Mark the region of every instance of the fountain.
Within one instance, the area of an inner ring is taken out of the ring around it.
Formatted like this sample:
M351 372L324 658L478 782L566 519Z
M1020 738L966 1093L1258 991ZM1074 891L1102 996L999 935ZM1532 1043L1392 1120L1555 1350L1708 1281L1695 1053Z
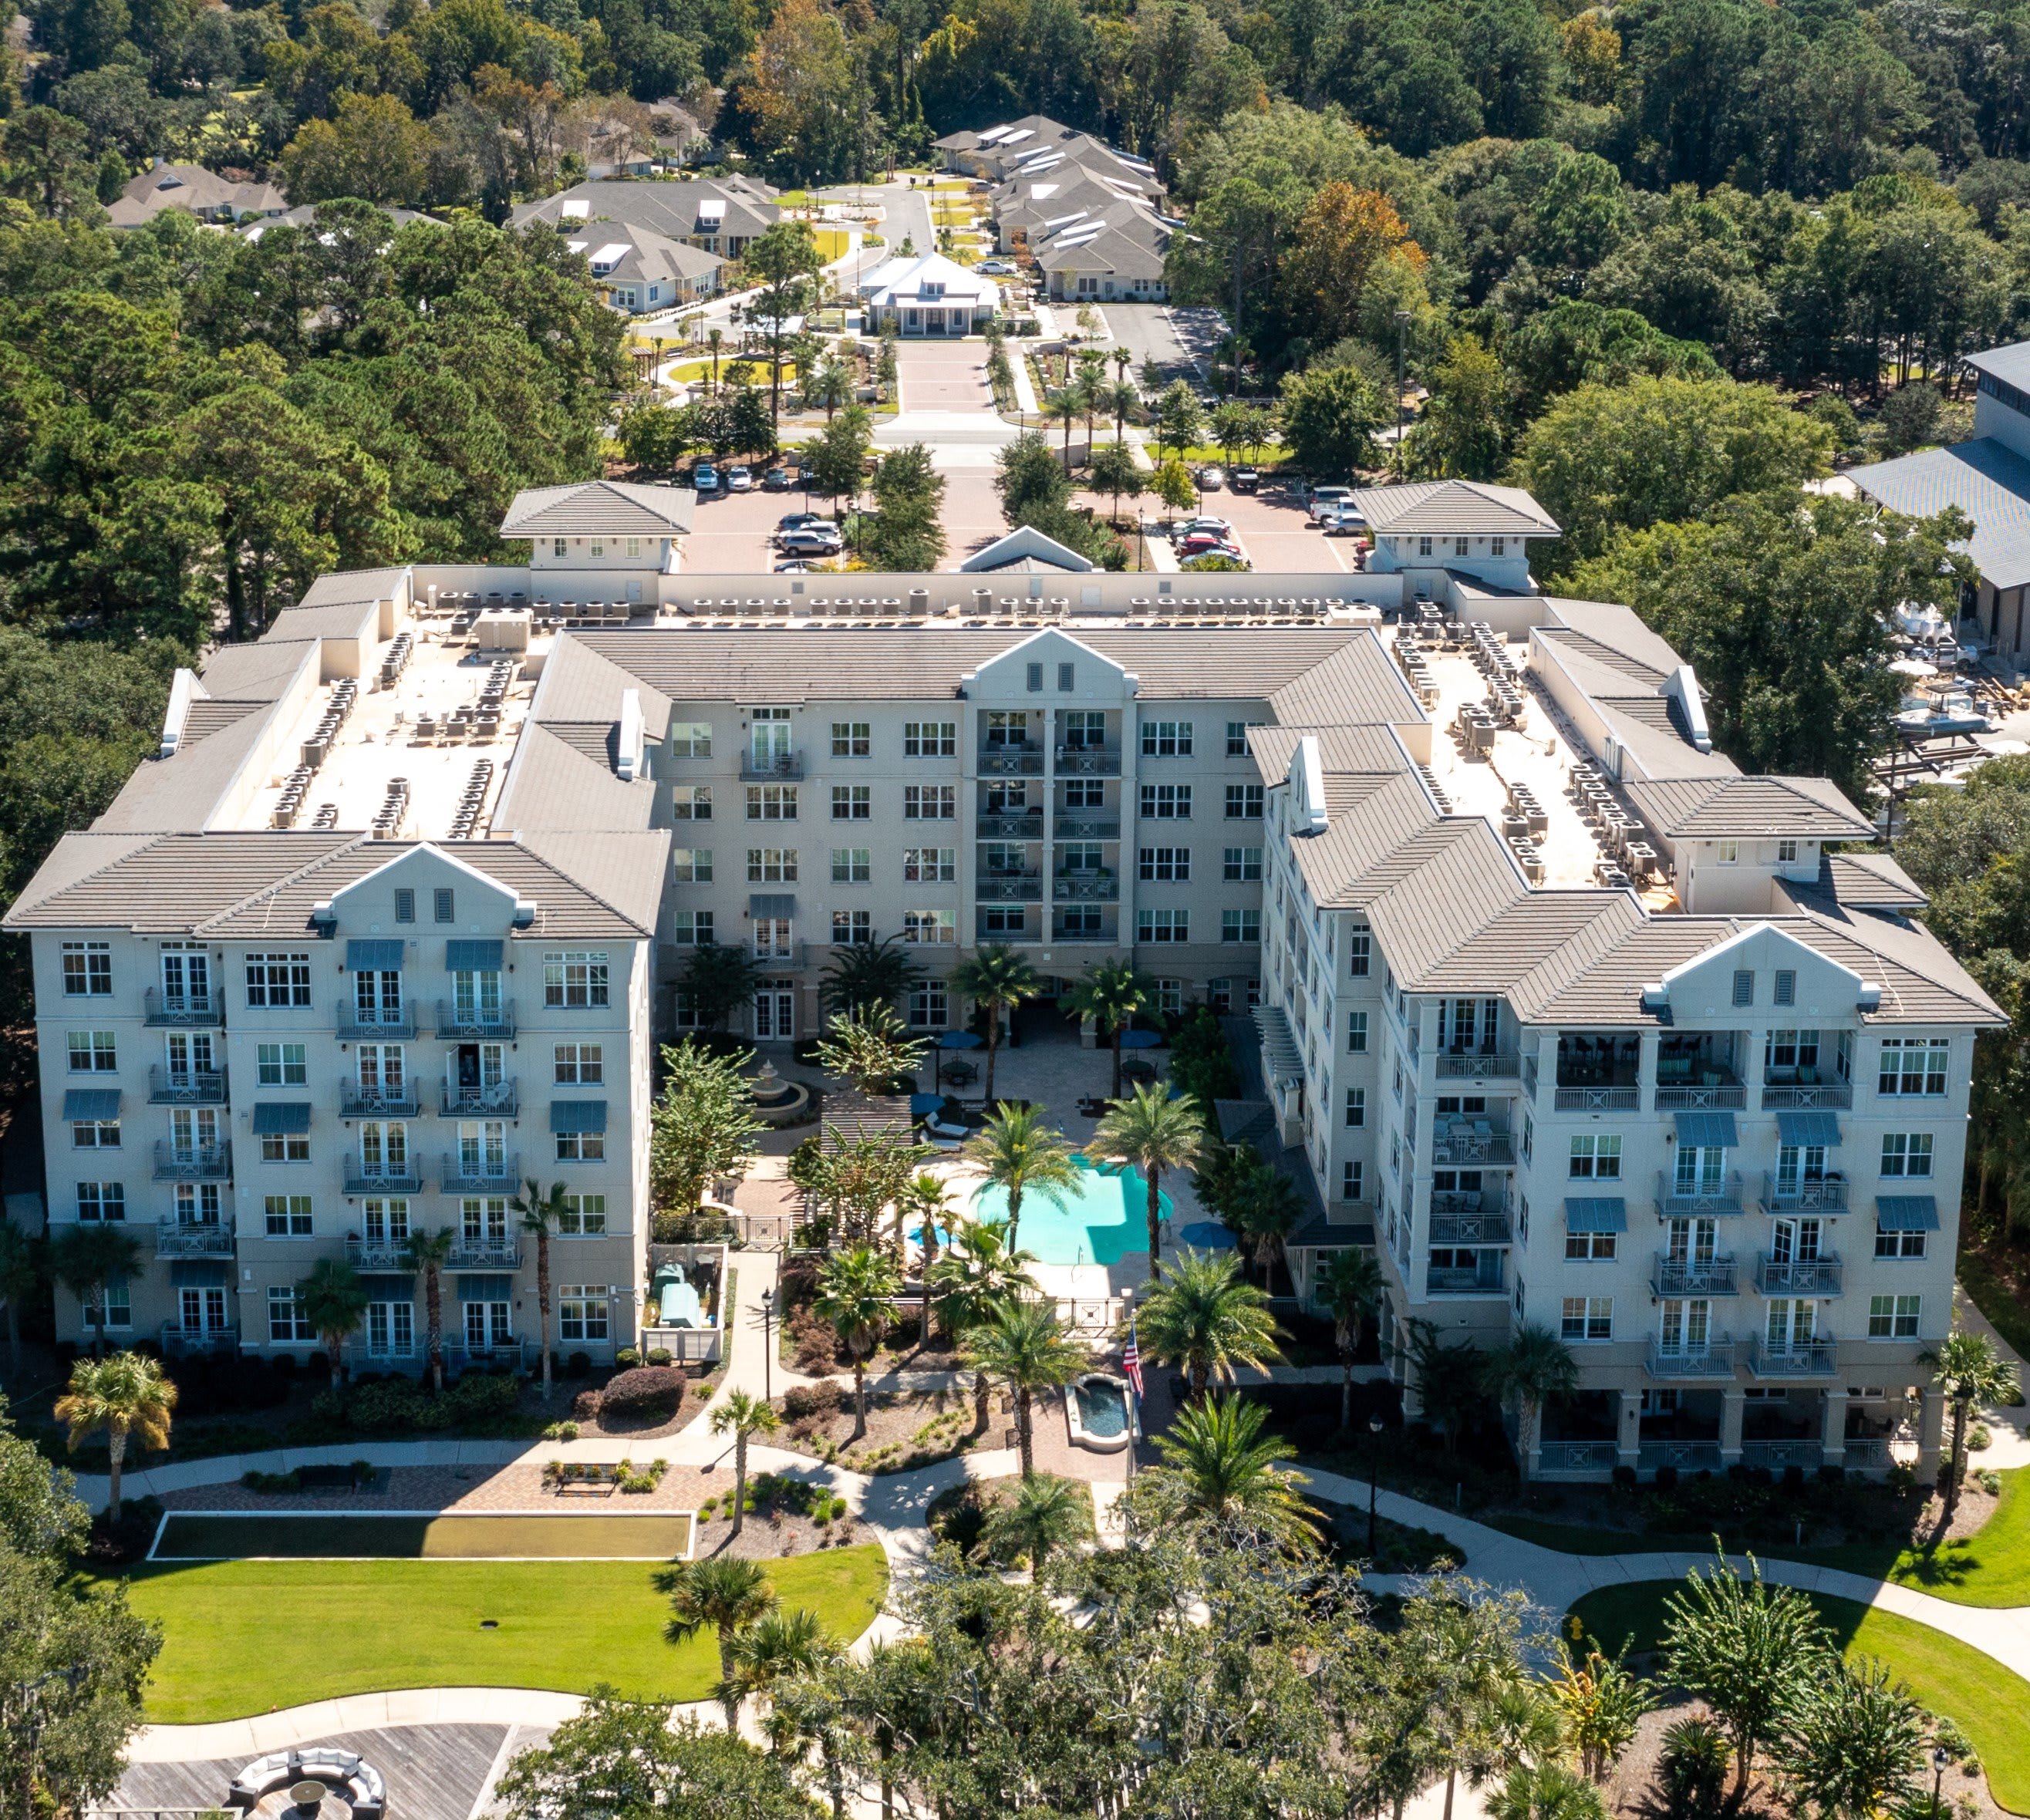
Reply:
M808 1115L812 1099L809 1088L779 1076L771 1062L764 1059L749 1085L757 1115L769 1126L779 1127L795 1124Z

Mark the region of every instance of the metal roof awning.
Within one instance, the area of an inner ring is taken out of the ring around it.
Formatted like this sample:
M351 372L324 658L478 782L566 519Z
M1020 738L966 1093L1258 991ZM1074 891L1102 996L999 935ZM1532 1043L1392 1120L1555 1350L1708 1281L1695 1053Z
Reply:
M489 1302L511 1300L514 1290L514 1280L511 1275L470 1273L458 1277L458 1299L462 1302Z
M1627 1230L1625 1198L1616 1197L1567 1198L1564 1203L1567 1231L1575 1234L1620 1234Z
M1266 1005L1255 1007L1252 1016L1262 1042L1268 1074L1273 1085L1284 1085L1303 1077L1302 1058L1285 1013L1277 1007Z
M1823 1110L1779 1110L1777 1118L1780 1143L1786 1146L1811 1147L1831 1147L1841 1140L1837 1118L1832 1112Z
M350 971L400 971L403 966L405 943L400 939L353 938L348 942L345 966Z
M170 1270L171 1287L177 1289L223 1288L228 1286L229 1277L229 1266L225 1261L214 1260L173 1261Z
M1731 1112L1698 1111L1680 1111L1675 1114L1676 1137L1680 1144L1707 1147L1736 1147L1739 1142L1734 1118Z
M749 913L753 917L792 919L796 916L796 898L794 893L750 893Z
M1935 1198L1927 1196L1881 1196L1877 1200L1877 1221L1879 1228L1884 1231L1931 1231L1940 1229Z
M117 1120L120 1116L122 1092L117 1088L71 1088L65 1092L63 1116L67 1123L106 1123Z
M448 942L446 968L452 971L498 971L502 969L504 944L500 940L461 939Z
M257 1136L307 1135L310 1128L311 1109L308 1103L258 1102L253 1109L253 1133Z
M414 1272L387 1270L362 1270L359 1272L359 1278L375 1300L392 1300L414 1297Z
M550 1110L550 1128L552 1134L604 1133L607 1127L607 1101L552 1101Z

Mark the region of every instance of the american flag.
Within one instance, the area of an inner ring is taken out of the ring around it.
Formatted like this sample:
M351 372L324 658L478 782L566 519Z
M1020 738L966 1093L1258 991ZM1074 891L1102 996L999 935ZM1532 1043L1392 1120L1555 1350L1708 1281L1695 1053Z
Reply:
M1142 1399L1144 1391L1134 1315L1131 1314L1131 1331L1125 1347L1122 1363L1124 1372L1133 1390L1138 1402Z

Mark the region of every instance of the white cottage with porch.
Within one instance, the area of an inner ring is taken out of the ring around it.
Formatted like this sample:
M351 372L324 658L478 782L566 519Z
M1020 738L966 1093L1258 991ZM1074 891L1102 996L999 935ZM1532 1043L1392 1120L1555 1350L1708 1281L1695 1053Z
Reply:
M865 275L861 282L868 329L878 333L890 321L903 336L962 337L983 326L998 309L998 287L991 280L939 254L887 260Z

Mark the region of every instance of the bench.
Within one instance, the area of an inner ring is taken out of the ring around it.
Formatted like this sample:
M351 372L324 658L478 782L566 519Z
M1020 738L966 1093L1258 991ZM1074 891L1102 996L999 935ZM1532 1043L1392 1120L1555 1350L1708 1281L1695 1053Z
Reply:
M623 1467L619 1462L552 1462L545 1465L543 1475L545 1488L560 1496L608 1496L617 1491Z

